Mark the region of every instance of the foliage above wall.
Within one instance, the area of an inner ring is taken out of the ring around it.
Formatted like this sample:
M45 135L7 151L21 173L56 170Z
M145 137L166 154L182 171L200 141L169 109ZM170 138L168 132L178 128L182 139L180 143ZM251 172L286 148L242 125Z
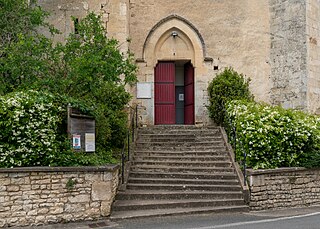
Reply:
M320 167L320 117L307 114L300 111L287 110L277 106L272 106L253 102L235 101L228 102L227 107L228 114L237 130L237 145L240 146L241 141L247 153L247 162L248 166L257 169L262 169L282 167L304 166L309 167ZM240 147L237 147L237 158L243 161L243 154Z

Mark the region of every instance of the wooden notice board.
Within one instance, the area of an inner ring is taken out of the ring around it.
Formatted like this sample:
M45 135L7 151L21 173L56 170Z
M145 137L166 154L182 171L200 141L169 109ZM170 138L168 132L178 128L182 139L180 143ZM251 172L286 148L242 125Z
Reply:
M77 151L92 152L96 151L95 150L95 121L94 117L83 114L80 111L69 106L68 109L68 130L69 136L71 139L72 144L72 148Z

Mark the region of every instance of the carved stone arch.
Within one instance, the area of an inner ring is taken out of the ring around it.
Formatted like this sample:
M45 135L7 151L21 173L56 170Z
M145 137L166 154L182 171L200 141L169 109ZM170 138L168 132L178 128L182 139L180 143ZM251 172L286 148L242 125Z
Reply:
M183 18L179 16L175 15L170 15L159 22L152 28L147 37L144 43L143 50L143 59L149 64L155 66L158 60L179 60L186 59L190 60L194 66L199 66L204 59L206 53L204 39L196 28L190 22Z

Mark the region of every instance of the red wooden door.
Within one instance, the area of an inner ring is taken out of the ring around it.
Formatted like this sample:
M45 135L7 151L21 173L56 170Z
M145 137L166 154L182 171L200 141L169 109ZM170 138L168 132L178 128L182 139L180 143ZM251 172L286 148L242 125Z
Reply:
M155 125L164 124L175 124L175 62L159 62L155 69Z
M194 77L194 69L191 63L187 63L186 65L185 63L185 75L184 79L185 93L184 115L184 123L187 125L193 125L194 123Z

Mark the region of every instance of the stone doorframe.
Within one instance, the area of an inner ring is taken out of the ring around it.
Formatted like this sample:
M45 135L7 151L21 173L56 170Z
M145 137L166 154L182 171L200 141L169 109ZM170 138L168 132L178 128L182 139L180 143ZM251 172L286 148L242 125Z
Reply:
M155 67L159 60L182 60L189 59L195 68L200 67L204 60L205 60L206 52L204 40L199 31L187 20L177 15L170 15L157 23L150 31L145 41L143 46L142 59L150 66ZM174 46L169 47L175 43L176 52L174 52Z
M150 73L154 74L154 69L159 61L178 61L189 60L194 67L195 83L195 124L201 124L206 122L207 115L205 105L207 98L206 94L207 84L206 79L212 67L213 59L206 56L206 51L204 39L194 25L187 20L177 15L171 15L159 21L155 26L154 25L148 34L143 45L142 57L137 60L140 70L140 75L149 75ZM152 98L148 101L136 101L139 103L145 108L145 115L141 117L142 124L154 125L154 77L146 79L146 82L151 82L153 86Z

